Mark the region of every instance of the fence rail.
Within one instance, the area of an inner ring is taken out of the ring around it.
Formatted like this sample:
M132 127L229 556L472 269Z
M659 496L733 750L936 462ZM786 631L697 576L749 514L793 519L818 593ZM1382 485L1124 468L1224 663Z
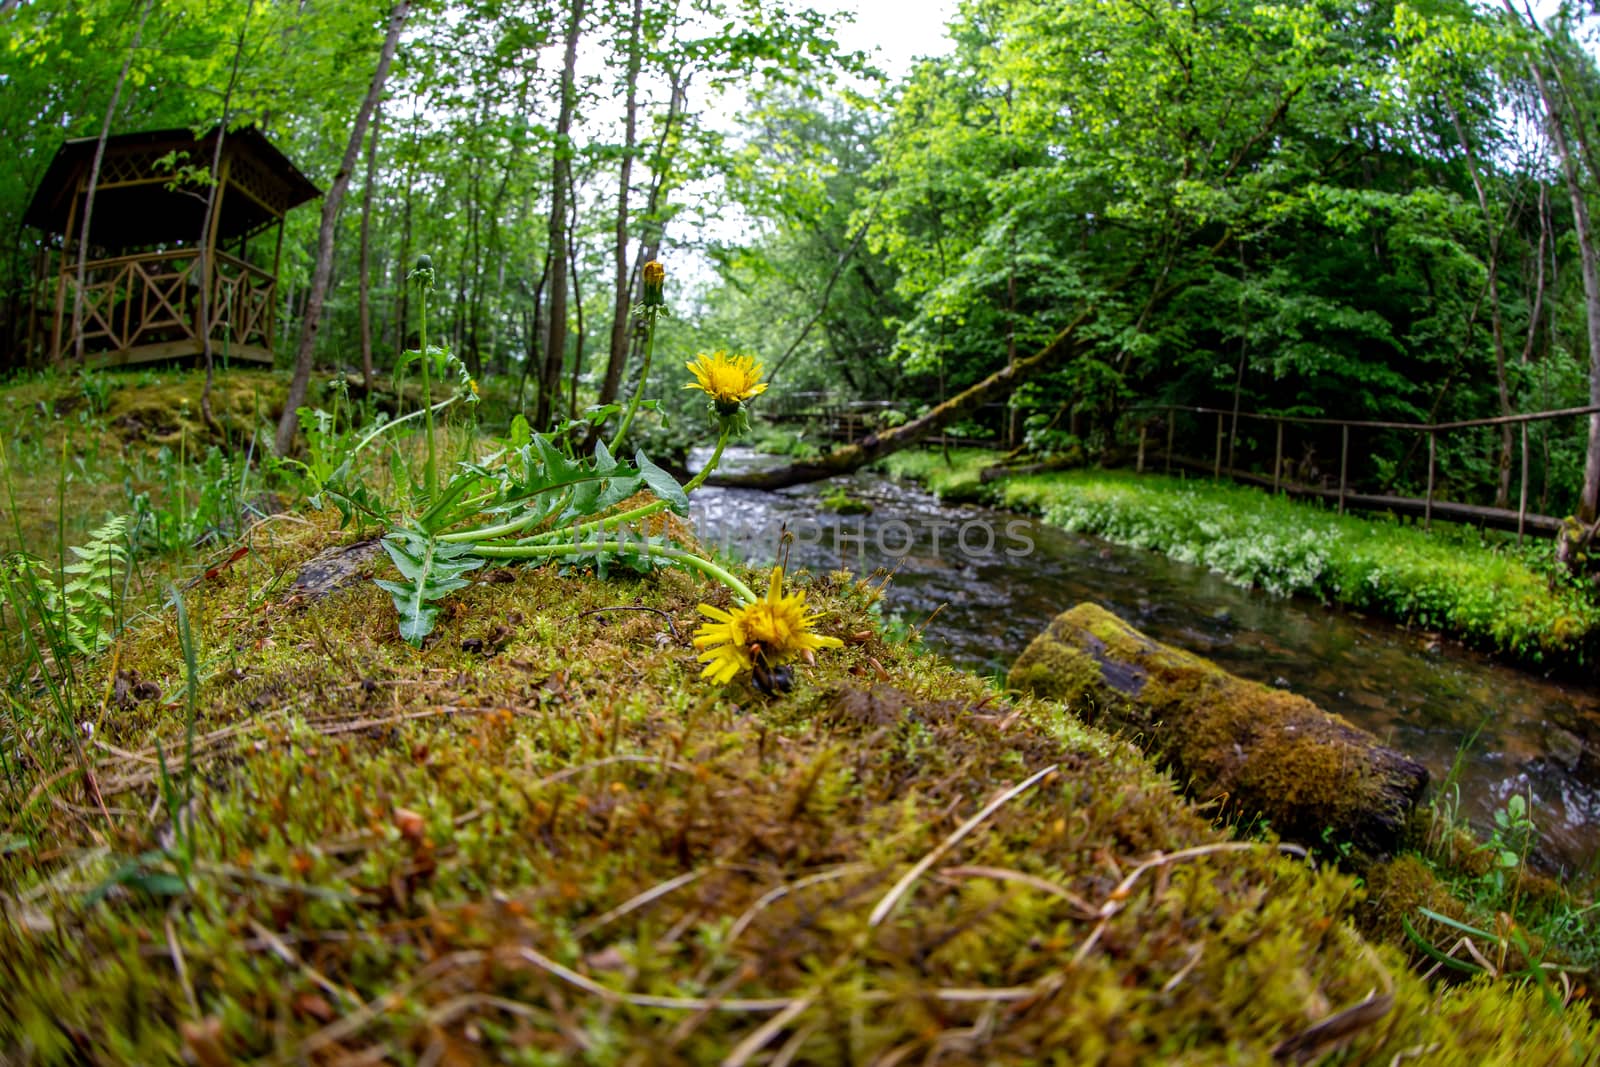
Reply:
M1204 463L1174 456L1175 413L1216 416L1216 447L1211 469L1214 477L1226 475L1237 480L1272 486L1272 491L1336 500L1340 514L1348 507L1421 514L1427 529L1435 512L1446 518L1516 529L1520 543L1528 530L1552 534L1560 528L1560 518L1529 513L1530 460L1528 428L1531 423L1600 414L1600 405L1441 423L1417 423L1290 416L1173 404L1133 406L1128 412L1165 412L1166 447L1164 455L1167 472L1174 466L1204 469ZM1451 431L1509 425L1520 426L1521 464L1517 510L1436 499L1438 434ZM1429 447L1426 496L1418 498L1350 491L1350 431L1354 428L1426 434ZM1339 427L1341 439L1338 489L1285 483L1284 426L1290 425ZM1232 461L1241 418L1275 424L1275 454L1271 478L1233 469ZM1146 465L1150 419L1140 420L1136 468L1141 474ZM1223 460L1225 442L1230 460L1225 469Z
M82 338L88 352L130 352L145 346L198 341L204 335L236 345L270 345L277 283L271 274L235 256L217 250L205 331L197 328L199 309L198 290L202 283L203 263L199 250L181 249L87 261L82 289ZM51 354L59 360L72 342L65 335L79 291L76 264L69 261L58 275L58 308Z

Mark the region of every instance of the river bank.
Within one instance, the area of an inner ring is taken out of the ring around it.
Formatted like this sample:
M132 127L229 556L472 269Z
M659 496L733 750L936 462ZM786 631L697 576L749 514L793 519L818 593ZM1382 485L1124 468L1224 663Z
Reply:
M916 480L952 500L979 500L1039 516L1053 525L1204 566L1239 584L1281 595L1303 594L1463 641L1529 668L1591 677L1600 653L1600 603L1531 562L1551 549L1547 541L1534 541L1521 550L1505 539L1481 540L1477 531L1438 524L1431 535L1415 525L1375 516L1343 514L1248 488L1211 481L1088 469L1014 475L982 483L979 472L997 459L996 452L952 451L949 464L938 452L901 452L883 461L890 474Z

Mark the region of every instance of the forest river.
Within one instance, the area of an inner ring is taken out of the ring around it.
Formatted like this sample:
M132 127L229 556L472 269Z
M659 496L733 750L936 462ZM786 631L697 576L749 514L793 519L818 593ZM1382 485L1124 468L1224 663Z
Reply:
M927 646L979 673L1004 675L1014 659L1056 614L1084 601L1096 601L1155 639L1195 652L1244 677L1289 689L1362 726L1428 766L1435 797L1447 781L1446 796L1483 833L1510 795L1530 792L1540 839L1535 860L1552 871L1582 871L1600 864L1600 688L1561 684L1503 665L1445 640L1300 598L1282 598L1235 586L1202 568L1051 527L1032 518L974 506L945 506L921 489L860 472L848 478L775 492L706 488L695 494L693 519L703 540L755 563L771 563L784 524L795 534L790 564L822 572L843 566L865 575L879 568L892 571L886 610L922 631ZM821 499L840 485L873 508L869 514L841 515L825 510ZM782 461L730 448L721 469L734 471Z

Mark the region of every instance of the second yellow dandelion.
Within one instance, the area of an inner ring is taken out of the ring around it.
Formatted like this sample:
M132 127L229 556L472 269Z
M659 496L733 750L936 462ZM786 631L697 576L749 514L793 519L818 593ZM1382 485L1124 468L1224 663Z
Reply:
M764 367L751 355L734 356L722 349L709 353L702 353L685 365L697 380L686 384L685 388L702 390L710 397L720 415L727 416L735 413L744 401L765 391L768 385L760 380Z

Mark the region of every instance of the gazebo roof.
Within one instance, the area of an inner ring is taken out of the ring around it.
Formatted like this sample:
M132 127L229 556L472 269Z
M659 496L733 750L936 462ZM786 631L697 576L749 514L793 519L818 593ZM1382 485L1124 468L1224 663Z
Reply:
M97 188L90 238L95 245L115 250L198 241L204 220L204 190L197 186L171 188L172 171L155 163L171 152L187 153L185 164L208 167L214 150L217 128L197 138L188 128L123 133L108 138ZM215 238L225 240L257 232L280 218L292 208L323 195L256 127L245 127L228 133L223 146L224 157L230 164ZM24 215L25 222L50 234L65 234L80 180L87 177L99 138L89 137L65 141L49 165Z

